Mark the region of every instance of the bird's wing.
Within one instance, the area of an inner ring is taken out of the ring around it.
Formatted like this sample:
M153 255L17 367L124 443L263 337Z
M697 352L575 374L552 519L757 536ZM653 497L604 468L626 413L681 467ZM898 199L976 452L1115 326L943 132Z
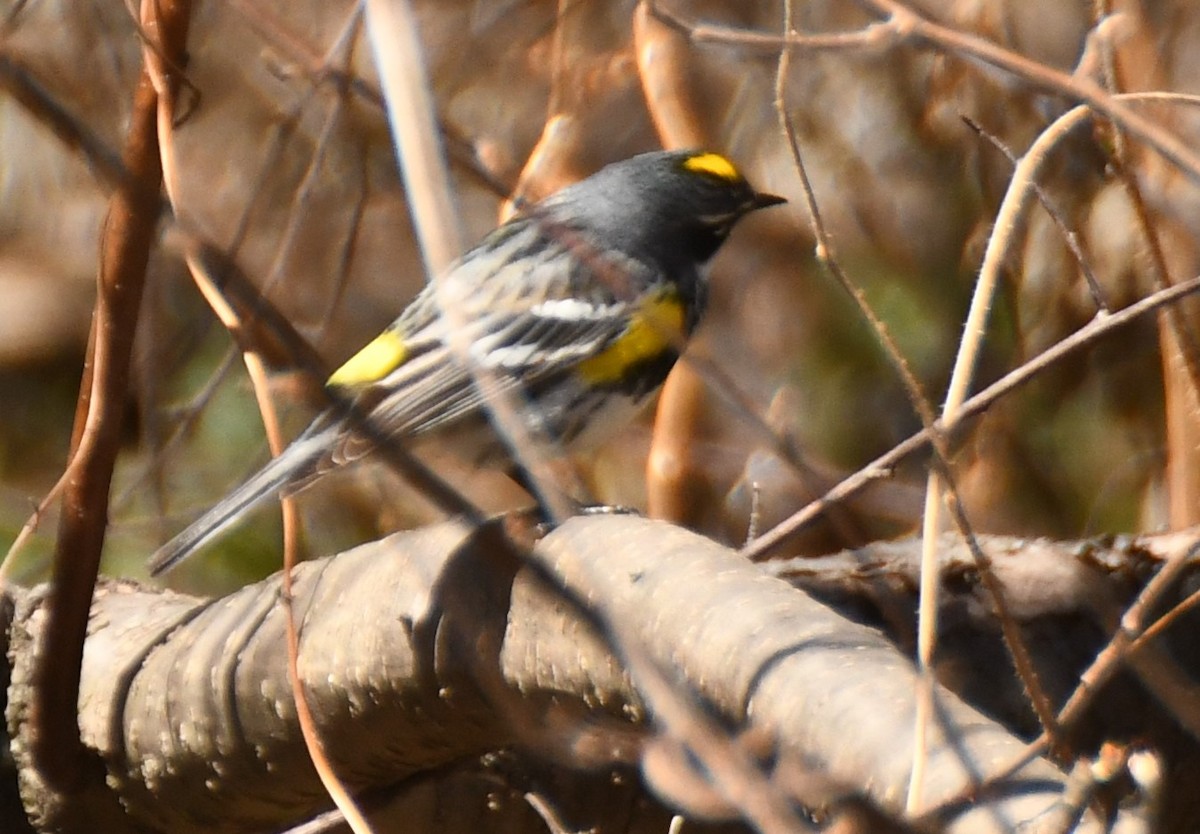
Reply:
M373 379L358 380L354 388L359 404L388 436L417 436L481 413L488 407L488 399L515 391L530 391L566 373L590 370L598 383L610 382L614 372L652 352L676 348L683 335L682 315L660 315L663 303L678 313L678 299L668 294L626 300L584 271L597 267L570 258L570 269L563 269L564 259L546 258L531 266L526 260L499 271L481 258L468 258L443 278L426 288L394 326L404 347L393 366ZM645 266L631 262L620 265L627 283L636 286L645 280ZM359 456L366 449L361 441L347 441L335 456L338 461ZM471 270L491 269L486 275Z
M495 309L461 327L458 337L447 333L444 340L430 341L379 381L361 389L357 397L380 427L397 436L417 436L473 415L485 408L489 397L502 396L512 391L531 390L548 381L577 369L582 361L600 355L620 338L629 325L630 311L627 304L588 305L573 302L556 306L548 303L517 311Z

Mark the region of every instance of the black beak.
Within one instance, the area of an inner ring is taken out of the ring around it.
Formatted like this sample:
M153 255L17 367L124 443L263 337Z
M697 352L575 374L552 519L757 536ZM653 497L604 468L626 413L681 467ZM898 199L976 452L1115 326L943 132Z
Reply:
M788 202L786 198L766 193L755 193L751 201L749 211L753 211L785 203Z

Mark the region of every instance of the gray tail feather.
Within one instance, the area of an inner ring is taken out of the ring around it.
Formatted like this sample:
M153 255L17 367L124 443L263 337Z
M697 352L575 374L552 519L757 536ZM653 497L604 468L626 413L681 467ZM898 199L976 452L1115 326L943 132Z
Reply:
M147 563L151 576L157 576L171 569L264 502L290 490L313 475L322 459L326 457L339 430L338 425L319 419L279 455L156 551Z

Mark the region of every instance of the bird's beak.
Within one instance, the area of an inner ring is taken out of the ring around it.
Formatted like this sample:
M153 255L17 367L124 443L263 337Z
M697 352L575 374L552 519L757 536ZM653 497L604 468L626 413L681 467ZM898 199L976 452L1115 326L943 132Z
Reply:
M753 211L785 203L788 202L786 198L766 193L755 193L751 201L749 210Z

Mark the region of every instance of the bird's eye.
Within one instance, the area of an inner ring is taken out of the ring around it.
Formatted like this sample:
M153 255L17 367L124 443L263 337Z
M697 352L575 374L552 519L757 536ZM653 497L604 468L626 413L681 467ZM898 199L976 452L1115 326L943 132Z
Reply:
M709 232L720 239L723 239L728 236L737 218L737 215L725 214L702 216L700 221Z

